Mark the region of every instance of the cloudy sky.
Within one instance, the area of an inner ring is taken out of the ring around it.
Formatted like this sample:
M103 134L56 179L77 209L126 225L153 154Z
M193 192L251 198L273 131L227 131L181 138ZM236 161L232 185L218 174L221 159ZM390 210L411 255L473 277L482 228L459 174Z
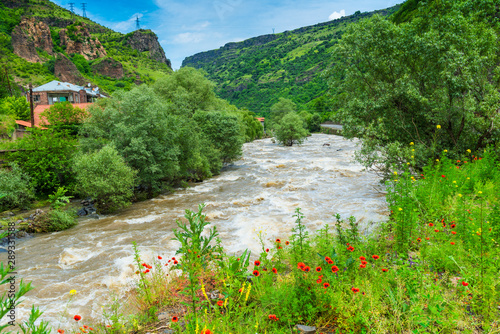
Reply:
M119 32L127 33L136 29L135 18L139 17L141 28L150 29L156 33L162 46L174 69L180 68L183 59L196 53L219 48L229 42L239 41L264 34L277 33L334 19L352 14L358 10L362 12L386 8L405 0L276 0L272 1L266 0L255 1L243 0L212 0L206 1L194 0L86 0L87 6L87 16L94 21ZM67 0L51 0L68 10L71 2L75 2L75 12L81 15L81 1Z

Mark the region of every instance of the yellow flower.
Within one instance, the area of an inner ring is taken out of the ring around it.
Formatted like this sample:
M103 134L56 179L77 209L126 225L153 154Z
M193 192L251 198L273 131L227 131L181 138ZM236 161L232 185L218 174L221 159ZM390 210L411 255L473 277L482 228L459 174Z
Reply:
M408 163L407 161L407 165L410 165L409 161Z
M252 285L250 283L248 286L247 292L245 298L245 302L248 300L250 293Z
M414 144L414 142L410 142L410 145L413 146Z
M468 151L466 152L471 153L471 150L469 149L466 150Z
M446 149L442 152L447 153L448 151Z
M441 126L439 125L437 125L437 129L441 129Z
M411 156L412 159L414 159L414 156Z
M411 151L414 152L416 150L412 149Z
M395 170L394 175L397 175L397 171L396 172Z
M482 191L478 191L479 194L482 194Z
M73 289L72 290L71 289L69 293L71 294L69 295L74 295L78 292L77 291Z
M467 180L470 180L470 177L467 177Z
M453 183L456 183L456 181L453 181Z
M462 194L458 194L459 197L462 197Z
M436 159L436 162L439 162L439 159Z
M404 210L402 208L398 208L399 212L400 211Z

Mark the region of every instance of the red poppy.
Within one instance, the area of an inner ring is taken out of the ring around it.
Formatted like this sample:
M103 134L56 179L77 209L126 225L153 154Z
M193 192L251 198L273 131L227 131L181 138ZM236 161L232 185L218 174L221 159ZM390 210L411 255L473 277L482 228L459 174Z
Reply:
M339 271L339 268L338 267L334 265L334 266L331 267L331 271L335 273Z
M327 262L331 260L331 258L327 256L325 257L325 261L327 261Z
M454 236L457 232L454 231L451 232Z
M275 268L273 268L272 271L274 274L277 274L277 269Z
M307 266L302 270L305 272L310 272L310 269L312 269L308 266Z
M289 241L287 241L286 240L285 245L289 245Z
M151 270L147 269L143 272L145 273L149 273L150 271Z
M241 287L238 291L240 294L242 292L242 288Z
M172 260L168 260L168 263L172 262L170 261Z
M86 329L90 328L86 325L82 326Z
M442 178L445 178L445 175L441 175Z
M378 260L379 258L379 256L378 255L374 255L371 257L375 260Z
M455 228L456 226L456 224L451 224L450 226L451 228Z
M213 334L213 332L211 330L207 329L203 331L202 330L201 334Z
M317 267L316 268L315 270L318 272L321 272L322 268L319 266Z
M269 248L268 248L264 251L269 252Z
M435 225L432 223L427 224L431 227L433 227Z
M220 299L217 303L217 304L219 307L223 306L223 303L225 303L221 300Z
M172 257L172 260L176 260L176 258L174 257Z
M257 260L254 262L255 266L259 266L261 263L261 262Z
M389 269L382 268L382 272L387 272L388 270Z
M328 259L328 264L333 264L334 262L334 261L330 259L329 261Z
M427 236L426 240L430 240L429 236L428 238Z
M162 260L162 257L160 256L157 257L159 258L157 259Z
M258 277L260 274L261 273L257 270L254 270L253 273L254 276Z
M61 329L58 329L57 332L61 334L64 334L65 331Z
M322 278L319 278L315 281L319 284L322 282Z
M89 330L95 330L91 327L89 327Z
M355 293L359 292L359 289L357 288L353 288L355 287L351 288L352 292Z
M455 242L450 242L451 245L455 245Z
M240 261L240 258L237 258L237 261Z
M174 260L174 265L177 265L178 263L178 261L176 260Z
M323 284L323 285L325 289L331 286L330 285L330 284L326 282Z
M299 262L297 266L298 266L299 269L303 270L306 266L304 263L300 262Z
M80 321L81 320L81 316L79 315L75 315L73 319L76 321Z
M361 261L365 261L367 259L363 256L361 256L359 258Z
M274 320L276 320L277 316L273 314L271 314L267 317L269 317L269 319Z
M152 269L152 266L148 265L147 268L148 269Z
M350 246L346 249L352 252L353 250L354 252L354 247Z
M362 261L361 263L362 265L366 265L367 263L367 261Z
M110 325L106 325L106 327L110 328L112 326Z
M364 268L367 266L363 264L360 264L359 266L360 268Z
M468 286L470 284L464 281L462 281L462 285L464 286Z
M421 242L421 238L419 238L421 237L417 238L417 242Z
M280 238L276 239L276 243L280 243L282 241L279 239Z

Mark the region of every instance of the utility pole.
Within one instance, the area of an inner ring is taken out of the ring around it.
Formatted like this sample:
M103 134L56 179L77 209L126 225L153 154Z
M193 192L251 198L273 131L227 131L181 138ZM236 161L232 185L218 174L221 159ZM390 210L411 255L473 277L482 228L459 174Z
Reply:
M11 98L13 96L12 89L10 83L9 75L8 74L7 68L8 67L4 66L5 74L5 79L6 77L7 84L10 94Z
M273 32L274 35L275 33L275 28L272 28Z
M140 29L140 25L138 16L136 16L136 30L139 30Z
M81 3L82 9L83 12L82 17L87 18L86 13L86 7L87 3Z
M34 113L33 98L33 90L32 83L30 83L29 86L30 104L30 108L31 124L31 128L34 129L35 125Z

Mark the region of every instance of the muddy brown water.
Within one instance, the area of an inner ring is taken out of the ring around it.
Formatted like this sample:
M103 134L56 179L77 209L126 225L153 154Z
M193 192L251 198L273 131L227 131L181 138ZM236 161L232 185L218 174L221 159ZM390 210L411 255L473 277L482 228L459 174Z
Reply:
M195 210L200 203L207 204L204 212L219 231L223 246L231 254L249 248L255 255L260 249L256 236L257 231L264 231L269 246L275 238L287 239L294 222L294 210L299 206L306 217L304 222L311 231L320 228L326 223L334 225L333 214L340 213L344 219L352 215L359 220L363 230L369 231L376 223L388 219L383 187L375 174L365 171L352 159L356 144L339 136L314 134L300 146L282 147L267 139L245 144L243 158L224 170L220 175L186 189L178 189L173 193L135 204L125 210L97 219L83 219L71 230L41 235L17 242L16 259L19 276L26 281L31 281L36 288L25 296L23 303L17 307L17 322L27 317L32 304L39 306L44 312L43 319L51 321L54 329L72 324L73 320L60 314L64 311L80 315L85 319L101 319L101 306L109 303L111 291L121 296L134 287L134 272L132 242L137 242L146 261L158 256L172 257L179 245L172 239L176 219L183 217L186 209ZM73 288L77 293L68 307L69 293ZM0 259L5 262L6 253L0 255Z

